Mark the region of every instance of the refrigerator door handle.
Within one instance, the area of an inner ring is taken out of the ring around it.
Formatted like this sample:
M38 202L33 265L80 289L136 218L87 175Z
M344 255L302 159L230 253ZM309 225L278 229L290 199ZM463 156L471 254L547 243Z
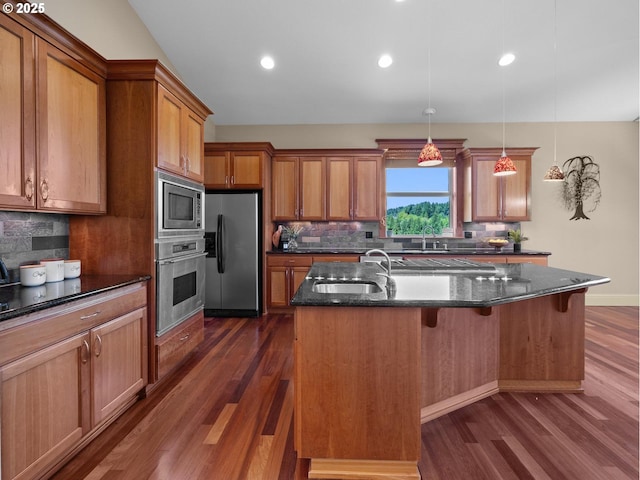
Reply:
M224 248L224 216L221 214L219 214L217 220L217 232L216 237L217 243L217 267L218 273L224 274L225 270Z

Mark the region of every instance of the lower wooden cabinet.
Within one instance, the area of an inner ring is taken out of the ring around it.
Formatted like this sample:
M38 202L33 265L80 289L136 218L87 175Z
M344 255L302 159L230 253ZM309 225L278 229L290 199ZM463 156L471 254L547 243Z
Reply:
M90 298L45 311L35 315L33 320L0 332L0 362L1 480L41 478L48 475L62 459L100 428L116 418L145 386L147 373L146 330L146 285L139 284L114 291L102 297L101 301ZM28 352L20 346L23 338L31 338L35 346ZM61 336L53 342L57 326ZM111 312L110 318L103 318L103 312Z
M312 264L319 262L332 262L336 261L345 262L359 262L359 255L337 254L317 254L313 255L295 254L283 255L271 255L267 257L267 306L271 311L275 311L279 309L291 309L290 301L301 284L304 280Z
M202 310L172 329L160 337L156 341L156 370L161 378L175 368L198 345L204 340L204 314Z
M295 255L287 255L269 256L267 259L267 304L268 308L285 308L290 306L290 301L293 296L305 277L313 262L313 256L305 255L293 254Z
M91 330L91 355L93 395L92 415L93 425L97 425L106 419L124 403L144 387L143 365L146 360L146 353L141 340L146 320L146 308L141 308L122 316Z

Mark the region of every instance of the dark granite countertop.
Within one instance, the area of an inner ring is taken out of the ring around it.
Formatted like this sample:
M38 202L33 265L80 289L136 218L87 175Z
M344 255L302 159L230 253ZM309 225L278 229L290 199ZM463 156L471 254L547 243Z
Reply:
M0 287L0 322L31 313L67 303L131 284L149 280L151 276L127 275L83 275L77 278L48 283L40 286L26 287L19 284L4 286Z
M384 249L389 255L446 255L504 255L551 255L552 252L532 250L523 250L519 252L514 252L512 246L508 247L504 247L499 250L493 248L459 248L439 249L435 250L429 249L422 250L418 248L398 249ZM356 247L352 248L342 247L314 247L312 248L298 248L294 250L276 250L268 251L267 254L277 255L288 254L339 254L364 255L369 248L360 248Z
M369 306L428 307L486 307L585 288L609 282L610 278L526 263L520 264L477 264L477 268L470 267L466 270L391 270L396 289L395 293L387 288L387 278L383 275L386 271L382 265L370 263L317 262L313 266L290 303L295 306ZM369 283L376 293L317 293L314 289L314 283L336 283Z

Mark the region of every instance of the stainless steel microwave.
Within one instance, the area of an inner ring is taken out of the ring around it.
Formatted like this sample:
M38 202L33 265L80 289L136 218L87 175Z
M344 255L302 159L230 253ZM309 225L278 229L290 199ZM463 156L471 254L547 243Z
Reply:
M204 186L180 177L156 170L156 186L157 190L156 213L156 238L175 236L200 236L204 234Z

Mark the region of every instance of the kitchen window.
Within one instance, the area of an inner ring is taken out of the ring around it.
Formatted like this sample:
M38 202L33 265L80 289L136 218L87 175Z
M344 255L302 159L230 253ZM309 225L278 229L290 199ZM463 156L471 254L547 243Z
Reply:
M416 167L414 161L407 165L402 165L406 162L388 162L385 169L386 175L386 226L387 232L395 236L412 236L421 235L425 228L427 235L446 236L453 236L453 222L452 217L454 169L449 167Z

